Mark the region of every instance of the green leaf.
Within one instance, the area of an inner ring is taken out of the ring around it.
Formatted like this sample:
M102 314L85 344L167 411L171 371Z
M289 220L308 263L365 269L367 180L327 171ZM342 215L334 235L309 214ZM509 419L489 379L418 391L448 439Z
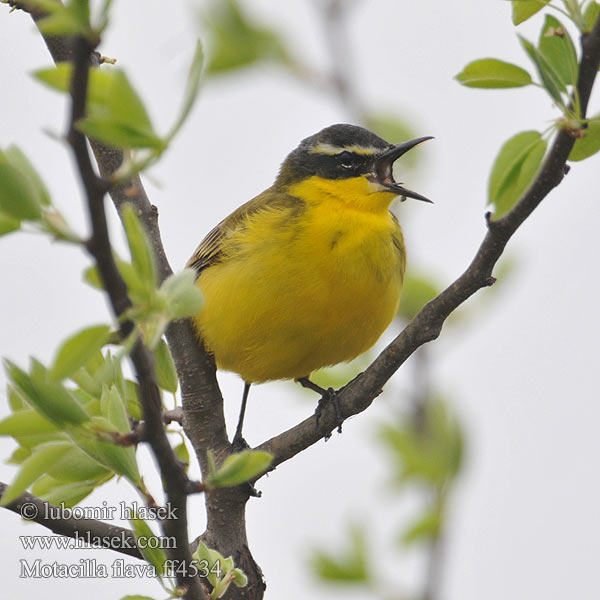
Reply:
M99 482L74 482L52 485L43 493L39 491L38 484L43 482L45 475L38 479L32 487L32 493L48 503L59 506L72 507L76 505L89 495L99 484ZM49 481L54 481L51 477Z
M83 273L83 280L93 287L97 289L103 289L102 281L101 280L100 275L96 266L92 265L86 269Z
M267 452L250 450L246 450L239 453L235 453L228 456L215 474L209 476L206 483L211 487L231 487L248 481L266 471L273 461L273 455Z
M546 142L538 131L526 131L513 136L504 144L495 160L490 177L488 203L495 207L494 217L498 218L508 212L530 185L540 167L546 148Z
M115 70L111 69L105 70L100 68L90 69L89 78L88 94L87 99L89 116L107 116L108 112L108 106L111 90L113 74ZM72 74L72 64L69 62L59 62L54 67L39 69L33 73L34 77L42 83L50 88L63 93L69 93Z
M60 1L60 3L55 0L26 0L27 4L31 5L31 8L36 8L41 10L49 14L53 14L59 12L65 11L66 7Z
M5 491L0 501L0 506L6 506L19 497L26 489L31 484L43 474L65 453L72 447L71 442L51 442L38 447L30 457L24 461L17 476L11 484Z
M41 498L45 494L49 493L57 486L61 485L61 483L46 473L44 474L33 483L31 487L31 493Z
M589 121L587 128L583 130L584 137L578 138L569 156L569 160L574 161L580 161L585 159L600 151L600 116L596 116L594 119Z
M41 224L44 231L52 235L55 239L67 242L79 244L83 245L86 241L74 231L69 225L62 214L55 209L48 209L43 212Z
M551 67L560 80L562 89L569 85L573 86L576 85L578 74L578 65L575 47L571 38L566 28L557 19L550 15L546 15L545 22L540 35L539 44L539 51L544 56Z
M512 0L512 21L515 26L527 20L547 5L548 2L533 0Z
M122 214L122 219L132 259L132 264L142 282L151 289L155 288L157 282L156 267L155 269L153 251L144 228L137 216L134 209L130 205L126 205L123 209Z
M109 471L97 461L92 458L77 446L71 444L71 448L47 470L48 475L61 482L83 482L102 479L108 475Z
M583 16L584 24L584 32L590 32L593 28L597 20L600 15L600 5L597 1L592 1L587 7L585 11Z
M163 283L160 289L165 298L168 309L170 319L178 319L192 316L198 312L203 306L203 297L201 292L196 283L197 279L197 275L196 271L190 268L186 268L180 273L169 276Z
M129 380L125 380L125 395L124 393L125 402L128 414L133 418L139 421L143 419L142 410L139 401L139 386L136 382Z
M85 361L84 366L88 373L92 375L96 374L105 364L106 360L105 356L101 353L101 348L99 348ZM109 341L112 336L109 332Z
M230 556L226 558L224 558L224 559L221 566L222 570L226 572L226 573L233 570L234 566L234 562L232 557Z
M29 405L25 402L21 394L16 390L14 386L8 384L6 388L7 392L8 399L8 403L11 411L16 412L29 409Z
M111 71L112 75L110 91L107 106L110 117L119 123L128 125L132 128L152 133L152 124L143 102L129 81L124 72L116 69Z
M346 548L331 554L320 550L315 551L310 560L313 572L323 581L339 583L368 584L371 579L365 535L364 530L353 526L350 532L351 538Z
M98 22L95 28L101 33L108 25L109 21L110 9L112 4L112 0L104 0L98 14Z
M142 280L141 275L135 267L130 263L115 257L117 266L122 277L127 285L129 294L134 304L140 304L145 305L152 300L154 293L154 289L150 282Z
M242 570L238 568L234 568L232 572L233 574L233 583L238 587L246 587L248 583L248 578Z
M33 184L28 180L26 176L6 161L0 159L0 213L2 213L7 217L17 220L38 220L42 213L40 199L38 192Z
M137 465L134 448L130 447L119 446L111 441L107 441L93 437L93 433L79 430L74 430L69 432L70 436L77 445L85 452L94 459L106 467L118 474L124 476L128 479L135 485L139 487L142 485L142 479ZM91 422L98 432L106 432L115 431L114 427L105 417L92 417Z
M83 24L89 24L90 20L90 0L70 0L67 5L68 10L72 13L77 20Z
M233 570L224 575L217 583L213 589L211 594L211 598L216 599L223 598L227 591L234 578Z
M564 103L560 92L565 90L564 84L555 69L544 55L530 42L521 36L518 36L523 47L536 67L544 88L555 101L557 105L564 108Z
M30 448L19 446L13 452L6 460L6 464L20 465L30 456L32 452Z
M125 394L125 386L124 379L121 367L121 363L122 355L114 356L108 351L104 360L100 367L94 374L95 381L99 384L100 388L97 393L89 392L93 395L100 397L102 393L102 385L110 386L115 385L122 398Z
M79 425L89 420L89 416L85 410L62 384L51 380L45 367L33 359L31 376L10 361L5 360L5 367L8 375L15 387L29 404L50 421L60 428L71 425Z
M34 77L39 81L50 88L64 93L68 93L72 74L72 65L68 62L59 62L53 67L39 69L33 73Z
M164 574L167 557L163 549L159 547L153 549L153 545L160 546L158 537L154 533L146 522L142 519L137 517L130 520L136 540L143 539L144 543L139 545L138 547L142 555L148 562L154 566L159 577ZM148 541L153 539L157 540L156 544Z
M86 134L107 144L117 147L164 149L165 144L154 131L145 106L123 71L112 68L107 70L99 69L91 69L88 96L88 112L87 117L77 123L77 127ZM72 69L69 63L58 63L55 68L35 71L36 78L45 84L64 93L69 91Z
M128 124L116 122L111 118L89 117L77 122L76 127L83 133L91 138L102 142L108 145L120 148L141 148L164 149L164 143L159 137L152 132L134 127Z
M208 563L210 560L210 555L209 550L205 543L199 539L198 544L194 553L193 554L193 558L200 562L201 561L206 560Z
M86 29L85 25L78 21L70 12L66 11L47 16L39 20L38 25L40 32L47 36L72 36L85 33Z
M43 444L55 441L68 441L68 436L61 432L57 432L55 433L45 433L26 435L15 435L14 438L20 446L33 450Z
M270 60L284 63L288 58L288 53L281 37L272 29L252 23L241 10L239 3L235 0L218 0L211 3L209 14L205 21L211 40L211 58L208 68L210 74L224 73L260 62Z
M155 366L157 380L160 387L168 392L175 393L178 388L178 381L176 368L168 346L164 339L161 338L154 350Z
M430 399L426 402L422 422L417 424L412 420L396 423L386 422L378 433L378 439L391 453L396 469L396 481L401 484L418 482L437 489L442 489L455 478L460 469L463 454L462 433L459 423L453 416L444 402L434 399Z
M532 83L531 76L527 71L516 65L496 59L490 58L473 61L465 66L463 70L455 77L459 82L468 87L485 88L509 88L526 86Z
M52 377L59 379L63 379L69 376L79 368L85 365L87 361L95 355L108 341L110 332L110 328L105 325L101 325L84 329L67 339L61 346L56 355L53 366L50 372Z
M0 435L8 435L12 436L25 435L33 435L43 433L48 433L60 431L54 424L34 410L26 409L28 410L21 410L6 417L0 422Z
M192 557L201 564L205 560L207 565L206 569L208 572L207 579L214 588L217 584L218 580L218 575L220 575L221 567L225 559L219 552L206 546L207 545L199 539L197 548Z
M65 5L60 2L55 2L51 3L46 1L41 2L34 0L35 7L40 8L49 14L38 21L39 30L46 35L51 36L88 35L90 30L89 17L89 0L72 0Z
M128 433L131 429L129 419L124 403L117 389L114 385L109 388L105 385L102 392L101 401L101 411L103 415L119 433Z
M77 123L77 127L87 135L113 146L138 148L143 147L162 149L165 143L154 133L152 124L141 99L136 92L123 71L113 69L103 74L109 76L102 79L92 80L90 85L95 87L92 102L98 106L92 105L90 113L87 118Z
M4 155L9 163L24 175L32 186L36 189L37 197L39 201L42 205L49 206L51 203L50 195L42 179L24 153L16 145L11 145L4 151Z
M170 140L177 134L188 117L193 107L198 96L204 62L204 55L202 43L198 39L196 46L194 56L188 74L181 111L171 131L167 137Z
M7 216L0 213L0 236L16 231L20 229L21 224L20 220L15 219Z
M189 452L186 445L183 440L180 444L176 445L173 449L175 454L180 461L186 465L186 472L189 467L190 461L190 457Z
M409 545L418 542L429 542L435 540L439 535L442 523L441 512L434 507L429 509L407 528L403 535L402 540L405 544Z

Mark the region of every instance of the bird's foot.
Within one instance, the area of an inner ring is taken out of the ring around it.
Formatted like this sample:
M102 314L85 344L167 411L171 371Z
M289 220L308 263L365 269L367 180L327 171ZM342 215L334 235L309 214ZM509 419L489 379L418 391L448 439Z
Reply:
M243 451L251 448L250 446L242 436L236 434L232 441L232 445L234 453L239 453Z
M316 421L317 425L320 417L324 408L330 403L332 404L335 412L337 432L341 434L342 432L342 425L344 420L339 403L337 393L333 388L322 389L324 390L315 410Z
M338 433L342 433L342 425L344 420L339 403L337 393L332 387L325 389L310 381L306 376L297 380L303 387L310 389L320 394L321 396L314 413L316 417L316 424L318 427L319 420L324 409L330 402L333 406L335 412L337 429ZM331 435L327 435L324 439L328 439Z

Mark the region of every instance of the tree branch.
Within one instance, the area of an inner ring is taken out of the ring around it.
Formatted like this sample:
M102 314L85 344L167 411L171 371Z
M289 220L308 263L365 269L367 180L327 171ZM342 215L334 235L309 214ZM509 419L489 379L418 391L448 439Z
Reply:
M437 338L441 332L445 320L454 310L480 289L494 283L492 272L506 245L514 233L541 202L563 179L567 160L576 140L567 129L560 129L549 153L533 183L513 208L503 217L497 220L488 220L488 230L473 260L465 272L440 294L424 306L406 327L367 369L338 392L338 402L342 415L345 419L365 410L381 392L382 387L410 356L422 345ZM275 456L273 467L283 463L331 433L338 426L333 406L327 405L317 420L314 415L288 430L261 444L257 449L271 452ZM581 41L582 52L577 88L581 102L582 119L585 114L600 62L600 16L590 33L583 34Z
M143 558L138 548L134 534L131 530L93 519L57 518L53 515L60 514L61 509L27 492L13 502L4 507L26 519L42 525L57 534L85 541L89 539L96 545L119 552L126 555L141 559ZM0 498L9 485L0 482Z
M87 148L86 137L76 129L76 123L85 117L90 61L94 49L84 36L75 37L71 89L71 112L68 138L75 158L85 191L92 230L92 234L86 248L95 259L99 273L116 317L120 317L131 305L125 284L114 261L104 209L104 195L108 190L107 182L95 175ZM162 405L154 368L153 355L138 338L131 352L130 356L140 388L140 396L148 441L161 472L167 500L178 518L161 521L161 526L164 534L175 538L177 542L176 548L168 550L168 555L180 565L190 565L192 560L187 531L187 495L188 479L169 442L162 421ZM177 584L186 590L186 597L192 600L207 598L207 594L197 577L176 569ZM127 336L133 328L133 322L125 320L120 326L123 337Z
M217 463L221 463L233 450L227 435L223 406L223 400L216 378L216 369L213 358L200 343L189 320L185 319L170 322L165 333L176 366L181 387L184 429L192 444L204 477L209 473L208 454L209 449L214 453ZM232 598L252 593L252 589L265 589L260 569L251 556L246 538L244 509L248 495L243 487L227 488L205 491L207 527L204 537L208 544L225 555L232 555L237 563L249 575L250 581L248 588L234 588L229 593ZM133 206L139 218L144 225L153 249L161 282L173 272L165 255L158 225L158 211L149 201L139 176L134 176L128 183L111 187L108 191L118 212L128 203ZM91 146L103 178L108 179L123 164L123 151L109 147L90 139ZM40 32L55 63L73 60L73 38L48 36ZM30 13L36 23L45 15L40 11L29 11L21 5L22 9Z
M191 441L204 474L208 473L207 450L212 449L220 460L232 451L228 440L223 409L223 400L216 378L216 369L212 358L199 343L190 321L184 319L171 322L167 328L166 337L176 365L181 386L182 402L185 414L185 431ZM152 246L161 282L173 272L165 253L158 225L158 209L150 203L140 178L137 174L124 184L113 186L108 190L112 200L119 213L126 204L133 206L138 217L144 226ZM123 162L123 151L100 143L94 140L89 141L98 165L101 176L107 179L119 169ZM49 36L40 32L55 63L73 60L73 38ZM21 8L30 13L36 25L45 14L42 10L28 10L22 4L16 3Z

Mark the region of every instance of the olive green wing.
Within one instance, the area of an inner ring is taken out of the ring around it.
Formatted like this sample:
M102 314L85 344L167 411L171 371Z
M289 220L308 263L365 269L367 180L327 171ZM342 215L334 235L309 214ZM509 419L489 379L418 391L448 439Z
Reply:
M194 268L199 275L206 268L223 260L224 256L223 247L226 240L245 228L248 218L263 210L290 210L296 213L303 210L305 204L301 199L271 187L255 198L242 205L212 229L200 244L185 267Z

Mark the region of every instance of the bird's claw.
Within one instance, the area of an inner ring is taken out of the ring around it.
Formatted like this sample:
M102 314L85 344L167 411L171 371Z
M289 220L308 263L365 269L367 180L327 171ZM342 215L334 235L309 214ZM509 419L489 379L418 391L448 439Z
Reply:
M342 425L344 420L341 411L336 391L331 387L323 390L321 397L315 410L316 422L316 426L318 427L320 417L324 408L331 402L334 408L335 412L337 429L338 433L342 433ZM324 440L327 440L331 435L326 435Z
M245 450L251 449L250 445L246 441L241 435L239 436L235 436L232 442L232 448L235 453L239 453Z

